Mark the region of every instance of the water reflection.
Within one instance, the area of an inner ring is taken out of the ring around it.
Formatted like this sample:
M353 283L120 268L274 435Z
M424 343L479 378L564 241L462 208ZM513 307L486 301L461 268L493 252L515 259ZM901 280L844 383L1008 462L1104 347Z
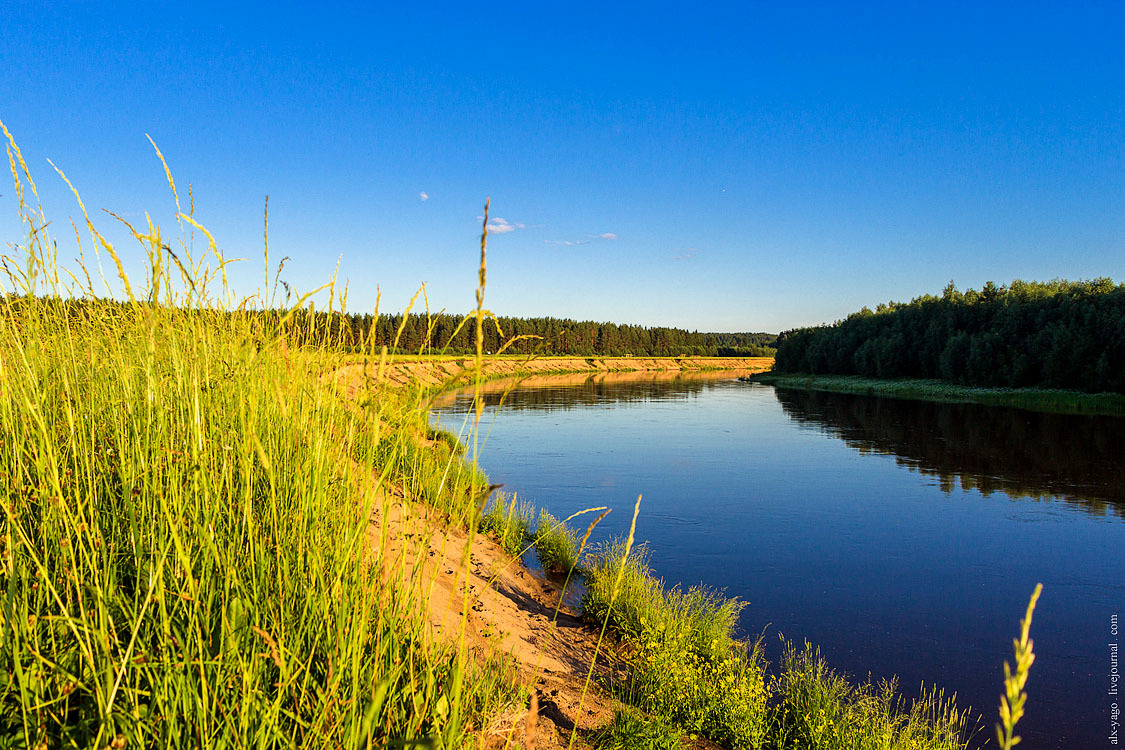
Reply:
M744 371L726 371L681 372L608 372L568 375L544 375L493 381L484 384L482 398L487 407L501 406L511 410L570 410L602 405L637 403L666 400L684 400L696 397L709 385L717 381L730 381ZM467 409L473 397L473 389L459 390L436 402L437 407L454 411Z
M975 489L986 495L999 491L1014 497L1061 500L1095 514L1125 516L1125 419L1051 414L968 404L947 404L778 388L775 396L791 420L837 437L856 450L895 456L900 464L936 479L948 495L958 482L963 489Z

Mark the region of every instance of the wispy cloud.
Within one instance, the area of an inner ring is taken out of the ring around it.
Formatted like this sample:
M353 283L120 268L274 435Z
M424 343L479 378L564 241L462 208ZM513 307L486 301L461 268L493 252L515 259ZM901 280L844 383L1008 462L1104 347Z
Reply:
M502 234L514 231L518 229L525 229L527 225L520 223L512 223L501 217L496 217L491 219L487 227L489 233L496 234Z
M546 244L558 246L571 247L589 244L595 240L618 240L618 234L611 232L605 232L597 235L587 235L587 239L579 240L545 240Z
M672 257L672 261L682 261L691 259L698 255L698 251L696 248L685 248L687 249L673 250L678 253Z
M428 193L424 191L423 191L419 193L419 199L423 202L428 201L430 197Z

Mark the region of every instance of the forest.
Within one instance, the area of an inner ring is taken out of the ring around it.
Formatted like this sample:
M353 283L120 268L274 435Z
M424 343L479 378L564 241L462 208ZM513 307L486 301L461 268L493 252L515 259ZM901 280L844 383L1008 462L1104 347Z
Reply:
M765 333L704 333L674 328L619 324L544 317L530 318L499 317L484 324L484 351L491 353L532 354L587 356L772 356L777 335ZM475 351L475 329L471 324L460 325L465 317L448 314L391 315L316 313L301 310L288 322L289 331L300 338L302 331L316 332L309 339L357 351L372 346L377 350L384 345L397 352L464 354ZM266 318L277 313L265 312Z
M527 318L499 317L484 321L484 353L526 355L667 357L686 356L712 356L745 357L773 356L777 335L763 332L707 333L667 327L650 327L547 317ZM335 349L346 352L377 351L383 346L398 354L438 354L461 355L475 353L475 326L466 317L447 314L365 314L317 311L310 307L288 311L278 309L256 310L242 308L236 311L194 310L196 316L249 316L267 336L283 332L291 344ZM95 314L125 314L129 306L120 301L81 299L55 300L72 320L87 318ZM0 295L0 300L16 309L27 302L16 295Z
M1089 280L1036 282L1016 280L1004 287L988 282L979 290L959 292L951 281L940 296L925 295L904 303L881 304L873 311L866 307L833 324L785 331L778 336L775 371L789 373L856 375L883 378L926 378L979 387L1030 387L1125 393L1125 284L1117 285L1109 278Z

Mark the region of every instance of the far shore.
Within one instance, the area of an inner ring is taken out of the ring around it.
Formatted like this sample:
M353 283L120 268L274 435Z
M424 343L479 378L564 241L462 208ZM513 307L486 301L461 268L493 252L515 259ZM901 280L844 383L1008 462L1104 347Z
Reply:
M646 373L670 377L692 374L719 373L732 377L750 376L769 370L774 362L772 357L612 357L601 356L581 357L522 357L485 355L481 363L481 375L487 380L567 375L604 376L631 373ZM379 361L349 355L335 371L335 376L343 382L354 382L357 376L369 379L381 378L394 385L417 383L427 388L456 388L473 382L476 364L474 356L396 356L383 363L381 374Z
M881 379L856 376L820 375L768 371L756 373L748 377L755 382L779 387L948 403L974 403L983 405L1012 407L1034 411L1067 414L1125 416L1125 395L1114 393L1087 393L1075 391L1033 388L987 388L957 385L938 380L918 379Z

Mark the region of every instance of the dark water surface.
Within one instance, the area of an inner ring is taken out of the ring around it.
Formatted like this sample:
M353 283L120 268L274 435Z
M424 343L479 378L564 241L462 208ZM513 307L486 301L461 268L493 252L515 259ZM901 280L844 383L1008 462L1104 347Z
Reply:
M727 380L680 379L519 387L496 410L497 395L489 396L481 463L493 481L561 517L586 507L609 504L616 509L599 528L602 535L627 533L633 500L644 494L637 536L649 544L654 571L670 583L708 584L749 602L740 623L746 635L766 634L767 658L776 662L782 653L778 635L819 645L831 665L861 678L899 676L902 693L916 695L920 683L939 685L984 716L981 740L993 737L1004 659L1012 661L1012 639L1036 581L1045 584L1032 629L1037 657L1028 683L1027 717L1019 724L1025 748L1108 748L1110 731L1110 680L1110 618L1125 601L1125 419L1048 415L1003 408L939 404L779 389ZM469 403L468 396L438 410L440 425L456 432Z

